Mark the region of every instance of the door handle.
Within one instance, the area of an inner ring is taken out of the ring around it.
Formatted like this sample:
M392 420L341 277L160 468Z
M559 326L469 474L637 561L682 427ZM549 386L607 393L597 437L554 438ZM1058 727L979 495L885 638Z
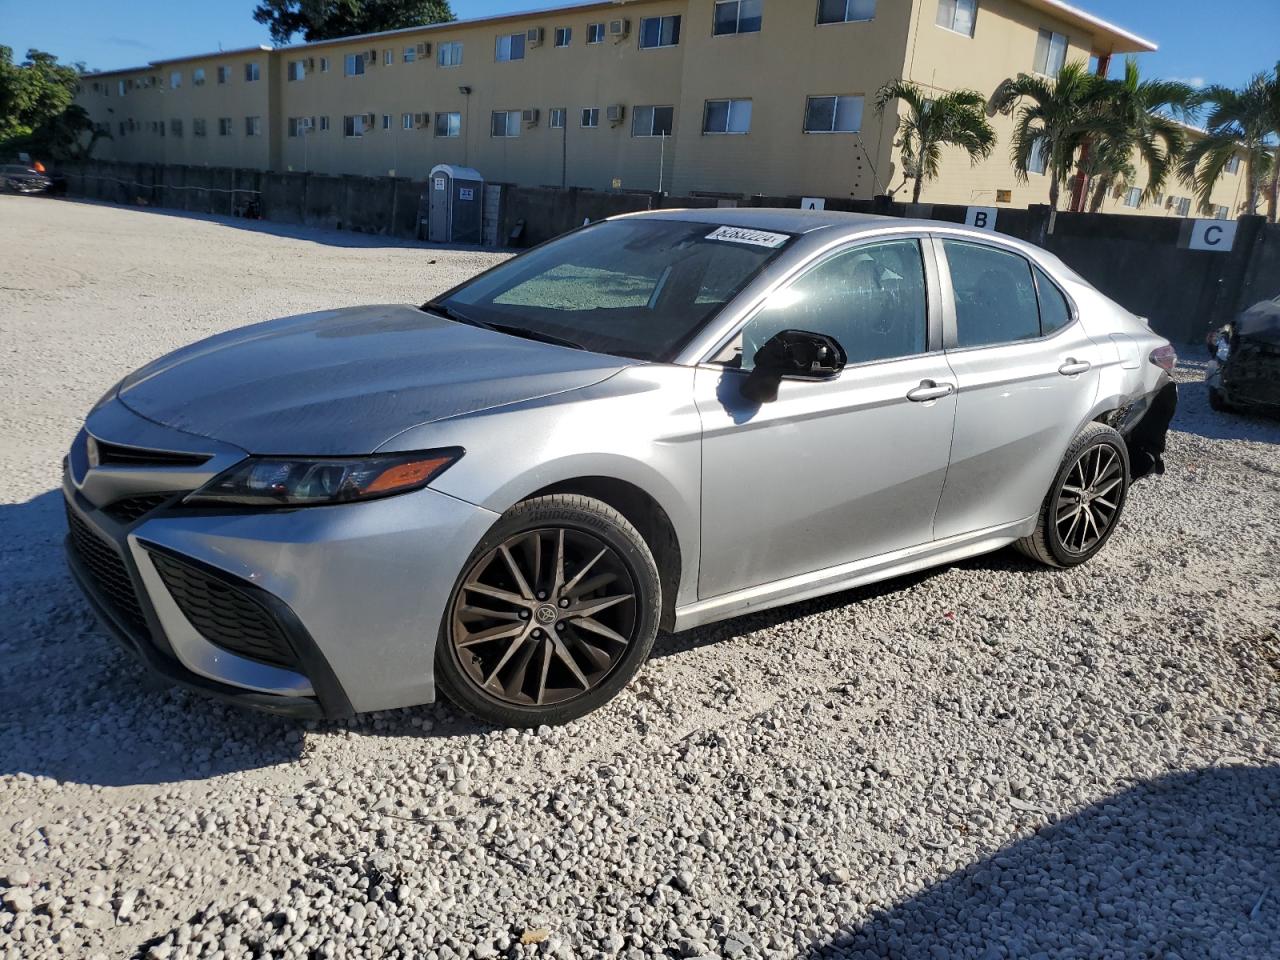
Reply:
M1091 369L1091 363L1087 361L1079 361L1073 358L1068 358L1058 369L1059 373L1064 376L1075 376L1086 372Z
M946 383L939 384L931 380L923 380L919 386L909 391L906 395L907 399L913 402L927 402L943 398L953 393L955 389L954 385Z

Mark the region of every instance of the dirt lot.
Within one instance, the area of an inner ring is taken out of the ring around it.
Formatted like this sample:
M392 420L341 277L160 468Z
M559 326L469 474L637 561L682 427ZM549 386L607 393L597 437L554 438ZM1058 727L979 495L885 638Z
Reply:
M492 254L389 244L369 238L32 198L0 197L0 913L0 956L587 957L1255 958L1280 956L1280 423L1212 413L1191 364L1164 477L1136 486L1119 533L1091 565L1055 574L1004 552L920 576L664 638L637 682L605 711L566 728L520 734L478 727L443 705L311 726L229 709L155 684L104 636L63 571L59 461L86 410L118 376L172 347L239 324L341 303L418 301L494 261Z

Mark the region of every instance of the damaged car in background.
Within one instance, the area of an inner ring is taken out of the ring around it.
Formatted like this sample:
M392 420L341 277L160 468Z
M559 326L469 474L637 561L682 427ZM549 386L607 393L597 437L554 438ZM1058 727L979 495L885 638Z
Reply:
M281 713L331 717L431 702L439 691L486 722L523 726L564 722L605 704L645 662L659 628L678 631L1015 546L1048 567L1071 567L1095 557L1119 526L1132 480L1159 470L1176 398L1171 344L1040 247L959 225L812 210L659 210L597 222L508 260L421 306L397 304L331 310L230 330L149 364L105 392L72 445L63 470L70 564L78 582L112 631L155 671L198 691Z
M1206 372L1210 406L1219 411L1249 410L1280 415L1280 296L1256 304L1241 313L1235 320L1212 332L1207 339L1210 359Z

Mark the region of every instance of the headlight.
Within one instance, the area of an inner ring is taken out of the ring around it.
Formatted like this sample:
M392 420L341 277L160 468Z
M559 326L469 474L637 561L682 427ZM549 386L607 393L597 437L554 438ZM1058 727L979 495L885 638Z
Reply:
M1215 346L1215 356L1218 361L1224 363L1228 360L1230 352L1230 342L1229 337L1224 334L1219 334L1216 339Z
M385 497L422 488L464 455L460 447L441 450L354 458L306 458L252 457L230 468L187 497L184 502L193 505L244 505L274 507L296 507L334 504Z

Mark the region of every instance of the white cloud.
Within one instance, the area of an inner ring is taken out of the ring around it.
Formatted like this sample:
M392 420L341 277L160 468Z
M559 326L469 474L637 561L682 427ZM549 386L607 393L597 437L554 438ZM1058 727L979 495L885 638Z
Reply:
M1207 79L1201 76L1195 76L1191 77L1174 77L1170 79L1184 83L1193 88L1197 89L1201 89L1208 85Z

